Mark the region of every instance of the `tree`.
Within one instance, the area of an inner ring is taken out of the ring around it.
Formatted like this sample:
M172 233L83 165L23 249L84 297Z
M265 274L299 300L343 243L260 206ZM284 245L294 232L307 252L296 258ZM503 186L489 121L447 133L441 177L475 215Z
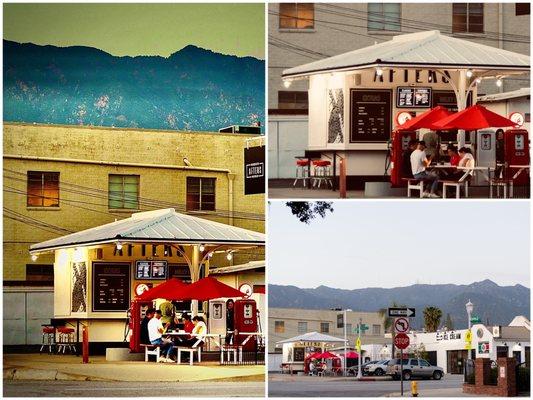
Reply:
M454 327L453 321L450 314L448 313L447 312L445 323L446 328L453 331Z
M326 216L327 211L333 212L332 202L319 201L315 202L297 202L286 202L286 204L291 210L292 214L296 216L301 222L308 224L318 215L323 218Z
M442 311L437 307L429 306L424 309L423 313L424 317L424 325L427 332L433 332L437 331L437 330L440 325L442 315Z

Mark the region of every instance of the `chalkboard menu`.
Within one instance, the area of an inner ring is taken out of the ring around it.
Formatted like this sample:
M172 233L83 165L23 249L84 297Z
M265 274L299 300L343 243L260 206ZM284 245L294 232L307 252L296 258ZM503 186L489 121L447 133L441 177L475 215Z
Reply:
M392 90L364 90L352 89L350 93L351 102L350 105L350 142L373 142L386 141L390 138L391 132L392 110Z
M167 261L162 261L144 260L142 261L136 261L136 279L141 279L162 280L166 279L167 275Z
M449 109L450 111L457 112L458 109L457 104L456 94L452 91L433 91L432 102L432 108L440 105L445 107ZM472 94L470 91L467 98L467 106L472 106Z
M431 104L432 93L432 89L428 87L397 87L396 94L396 104L397 108L430 108Z
M93 311L126 311L130 305L130 263L93 263L93 291L92 295L93 301Z

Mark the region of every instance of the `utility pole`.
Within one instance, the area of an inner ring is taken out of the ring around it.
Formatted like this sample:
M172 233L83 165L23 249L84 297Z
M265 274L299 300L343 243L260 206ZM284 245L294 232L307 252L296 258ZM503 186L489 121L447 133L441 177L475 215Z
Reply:
M347 340L347 328L346 324L347 320L346 321L347 315L346 309L344 309L343 312L343 319L344 339L344 355L343 372L343 376L346 376L346 368L347 358L346 354L347 350L347 344L346 346Z
M361 379L362 377L362 370L361 372L362 364L362 353L361 348L359 345L358 352L359 350L358 359L358 370L357 379ZM358 343L360 343L361 332L362 328L362 318L359 318L358 333Z

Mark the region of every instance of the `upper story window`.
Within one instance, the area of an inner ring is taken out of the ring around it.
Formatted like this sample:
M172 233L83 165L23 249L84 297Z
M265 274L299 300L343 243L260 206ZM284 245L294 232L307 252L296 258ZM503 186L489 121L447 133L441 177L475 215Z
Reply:
M307 322L298 322L298 333L307 333L308 331L307 325L308 326Z
M453 3L453 33L484 33L484 7L483 3Z
M372 327L372 334L375 335L380 335L381 331L381 326L376 324L373 324Z
M59 207L59 172L27 171L27 206L32 207Z
M275 333L284 333L285 331L284 321L274 321L275 325Z
M209 178L187 177L187 194L186 207L187 211L215 211L215 186L216 178Z
M329 333L329 323L320 323L320 333Z
M516 16L525 15L530 15L530 3L528 2L526 3L516 3L515 6L515 14Z
M314 4L310 3L279 3L279 29L314 29Z
M139 189L140 175L123 175L109 174L108 205L110 209L132 209L136 210L139 209Z
M308 91L278 91L278 109L291 109L308 110Z
M368 16L367 25L369 31L401 31L401 4L397 3L368 3Z

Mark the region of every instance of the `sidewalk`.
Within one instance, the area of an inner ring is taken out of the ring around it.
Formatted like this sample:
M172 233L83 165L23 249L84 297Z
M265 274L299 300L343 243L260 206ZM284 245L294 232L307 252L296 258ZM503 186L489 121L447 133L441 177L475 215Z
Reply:
M222 366L215 362L204 362L190 366L186 364L181 365L139 361L110 362L106 361L104 356L91 356L89 364L82 364L82 358L70 355L28 354L6 354L3 359L4 363L3 368L4 380L90 380L123 382L138 381L187 382L220 380L227 381L264 381L265 365Z
M419 391L418 397L485 397L481 395L476 395L464 393L463 394L462 387L457 388L446 388L438 389L440 388L420 390ZM401 392L394 393L388 394L382 397L401 397ZM412 397L411 392L409 387L404 392L404 397Z

